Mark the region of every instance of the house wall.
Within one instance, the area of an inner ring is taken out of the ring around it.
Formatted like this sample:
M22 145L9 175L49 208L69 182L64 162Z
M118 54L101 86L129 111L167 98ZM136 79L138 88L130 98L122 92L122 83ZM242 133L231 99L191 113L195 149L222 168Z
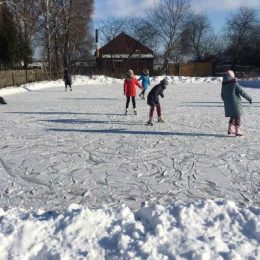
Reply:
M99 69L102 74L104 74L113 76L122 77L126 74L127 70L131 69L135 72L134 73L138 75L141 74L144 69L148 69L151 73L153 69L153 59L104 59L100 59L98 63L99 63Z

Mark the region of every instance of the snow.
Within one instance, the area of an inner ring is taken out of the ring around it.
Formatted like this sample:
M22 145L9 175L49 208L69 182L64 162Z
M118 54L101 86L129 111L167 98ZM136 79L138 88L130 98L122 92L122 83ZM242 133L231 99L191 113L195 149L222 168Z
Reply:
M224 116L223 105L220 98L221 78L168 77L169 84L161 101L165 123L157 123L155 118L154 126L145 126L149 112L146 102L137 98L138 115L123 116L125 100L122 91L122 80L99 76L86 77L77 75L73 81L73 92L64 92L63 80L35 83L0 90L0 95L6 99L8 105L1 105L0 174L0 259L258 259L260 252L260 152L259 133L260 117L259 113L260 85L259 79L240 82L253 98L253 104L244 103L244 113L242 127L247 134L241 138L227 136L227 120ZM152 85L158 83L164 76L152 78Z

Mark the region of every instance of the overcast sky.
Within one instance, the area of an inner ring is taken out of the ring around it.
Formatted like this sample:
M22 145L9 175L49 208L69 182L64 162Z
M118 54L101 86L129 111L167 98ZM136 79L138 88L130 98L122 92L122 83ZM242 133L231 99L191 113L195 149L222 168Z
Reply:
M206 13L211 21L216 30L220 30L224 24L226 18L230 13L235 11L242 5L246 5L253 8L257 9L260 16L260 0L198 0L191 0L192 6L195 10L199 12ZM148 8L153 7L154 2L158 2L161 0L95 0L95 8L94 21L101 20L111 17L120 17L124 16L133 15L139 16L144 15L144 10Z

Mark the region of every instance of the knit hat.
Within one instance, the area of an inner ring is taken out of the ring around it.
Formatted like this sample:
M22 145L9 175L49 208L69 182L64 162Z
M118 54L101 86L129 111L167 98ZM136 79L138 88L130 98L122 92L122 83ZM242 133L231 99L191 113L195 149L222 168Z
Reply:
M235 75L234 71L230 70L229 70L225 72L223 76L223 81L227 82L225 81L232 81L230 80L235 79Z
M169 79L165 78L164 79L160 81L161 84L165 89L168 84L168 80Z
M131 70L128 70L127 74L128 78L133 78L134 77L134 73L133 70L129 69Z

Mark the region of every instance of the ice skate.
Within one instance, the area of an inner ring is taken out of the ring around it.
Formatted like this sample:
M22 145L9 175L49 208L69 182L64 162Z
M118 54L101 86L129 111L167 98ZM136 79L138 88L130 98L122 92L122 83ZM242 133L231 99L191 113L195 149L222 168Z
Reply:
M5 98L0 97L0 104L7 104L5 100L3 99Z
M129 114L128 113L128 109L125 110L125 115Z
M165 123L165 121L160 117L158 117L158 122L161 123Z
M235 126L235 135L238 136L244 136L244 133L241 131L240 126Z
M229 135L234 134L236 134L235 127L233 124L229 124L228 129L228 133Z
M138 110L134 109L134 115L137 115L137 111Z
M153 123L150 121L149 121L145 124L148 125L153 126Z

